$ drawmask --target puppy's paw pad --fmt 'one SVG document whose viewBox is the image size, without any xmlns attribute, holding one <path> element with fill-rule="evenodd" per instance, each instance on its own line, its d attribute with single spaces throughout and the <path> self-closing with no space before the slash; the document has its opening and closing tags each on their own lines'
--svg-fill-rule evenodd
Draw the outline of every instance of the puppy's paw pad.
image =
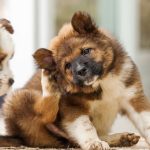
<svg viewBox="0 0 150 150">
<path fill-rule="evenodd" d="M 129 146 L 133 146 L 133 145 L 137 144 L 140 138 L 141 137 L 133 133 L 125 133 L 125 134 L 121 136 L 120 143 L 121 141 L 121 146 L 125 146 L 125 147 Z"/>
<path fill-rule="evenodd" d="M 89 150 L 109 150 L 110 148 L 108 144 L 106 142 L 102 141 L 92 141 L 94 142 L 91 141 L 86 144 L 88 145 L 87 148 L 84 149 Z"/>
</svg>

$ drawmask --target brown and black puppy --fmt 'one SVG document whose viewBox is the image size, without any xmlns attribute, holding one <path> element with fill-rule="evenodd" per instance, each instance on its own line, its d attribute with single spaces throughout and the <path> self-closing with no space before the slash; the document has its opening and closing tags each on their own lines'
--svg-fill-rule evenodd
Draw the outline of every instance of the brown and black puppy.
<svg viewBox="0 0 150 150">
<path fill-rule="evenodd" d="M 4 107 L 4 112 L 9 135 L 20 137 L 24 143 L 29 146 L 41 146 L 58 147 L 62 145 L 59 141 L 57 137 L 52 134 L 46 127 L 49 122 L 59 126 L 75 143 L 79 144 L 82 149 L 86 150 L 105 149 L 109 149 L 109 146 L 130 146 L 136 144 L 140 138 L 133 134 L 126 133 L 107 136 L 118 113 L 123 112 L 131 119 L 139 131 L 144 136 L 148 143 L 150 143 L 150 132 L 149 130 L 150 124 L 149 120 L 150 116 L 150 104 L 144 94 L 138 71 L 133 61 L 123 49 L 121 45 L 113 38 L 104 33 L 103 31 L 97 28 L 89 15 L 82 12 L 76 12 L 72 18 L 71 24 L 67 24 L 61 29 L 59 33 L 51 42 L 49 50 L 41 49 L 34 53 L 34 57 L 42 71 L 42 76 L 39 71 L 29 82 L 26 86 L 26 90 L 21 90 L 7 97 Z M 54 73 L 48 70 L 53 64 L 56 64 L 56 73 L 53 79 L 50 75 Z M 50 97 L 47 102 L 44 98 Z M 42 98 L 38 92 L 43 94 Z M 26 94 L 20 94 L 24 92 Z"/>
</svg>

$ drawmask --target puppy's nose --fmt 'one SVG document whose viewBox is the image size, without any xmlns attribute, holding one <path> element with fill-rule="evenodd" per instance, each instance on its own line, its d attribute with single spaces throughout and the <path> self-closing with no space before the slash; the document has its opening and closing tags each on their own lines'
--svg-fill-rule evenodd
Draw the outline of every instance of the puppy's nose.
<svg viewBox="0 0 150 150">
<path fill-rule="evenodd" d="M 80 76 L 86 76 L 87 72 L 87 70 L 84 66 L 83 68 L 77 71 L 77 74 Z"/>
<path fill-rule="evenodd" d="M 14 81 L 13 77 L 12 79 L 11 77 L 8 82 L 10 86 L 13 85 Z"/>
</svg>

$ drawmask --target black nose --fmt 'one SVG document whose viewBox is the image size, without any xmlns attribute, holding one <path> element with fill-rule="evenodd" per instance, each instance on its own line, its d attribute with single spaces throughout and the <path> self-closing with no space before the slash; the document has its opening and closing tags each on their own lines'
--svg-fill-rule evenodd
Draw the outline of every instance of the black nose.
<svg viewBox="0 0 150 150">
<path fill-rule="evenodd" d="M 10 78 L 8 82 L 10 86 L 13 85 L 14 81 L 14 79 Z"/>
<path fill-rule="evenodd" d="M 83 68 L 77 71 L 77 74 L 80 76 L 86 76 L 87 72 L 87 70 L 84 66 Z"/>
</svg>

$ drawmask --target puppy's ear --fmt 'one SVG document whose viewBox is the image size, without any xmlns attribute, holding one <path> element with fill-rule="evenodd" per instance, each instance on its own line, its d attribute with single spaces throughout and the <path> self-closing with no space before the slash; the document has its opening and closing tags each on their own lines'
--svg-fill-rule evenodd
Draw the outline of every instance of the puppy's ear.
<svg viewBox="0 0 150 150">
<path fill-rule="evenodd" d="M 0 52 L 0 64 L 6 57 L 8 55 L 2 52 Z"/>
<path fill-rule="evenodd" d="M 6 19 L 2 18 L 4 19 L 0 19 L 0 27 L 3 27 L 11 34 L 15 33 L 14 32 L 14 30 L 12 26 L 10 21 Z"/>
<path fill-rule="evenodd" d="M 33 55 L 34 58 L 37 64 L 40 69 L 45 69 L 50 71 L 54 69 L 55 69 L 56 65 L 56 64 L 52 55 L 52 52 L 50 50 L 43 48 L 41 48 L 37 50 Z"/>
<path fill-rule="evenodd" d="M 88 14 L 84 12 L 79 12 L 81 11 L 77 12 L 73 15 L 71 22 L 72 25 L 75 31 L 76 31 L 80 34 L 85 34 L 95 32 L 97 32 L 97 28 L 95 24 L 92 20 L 92 19 L 89 14 Z"/>
</svg>

